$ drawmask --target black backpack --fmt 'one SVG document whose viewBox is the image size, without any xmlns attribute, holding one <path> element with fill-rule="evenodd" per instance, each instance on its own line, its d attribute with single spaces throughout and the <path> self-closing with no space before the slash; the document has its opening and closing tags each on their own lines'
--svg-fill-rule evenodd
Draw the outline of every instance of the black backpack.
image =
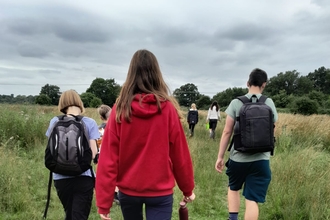
<svg viewBox="0 0 330 220">
<path fill-rule="evenodd" d="M 55 122 L 51 130 L 49 137 L 47 146 L 45 152 L 45 165 L 50 171 L 48 187 L 48 193 L 46 207 L 43 218 L 46 218 L 48 208 L 50 199 L 50 194 L 52 179 L 52 173 L 54 172 L 59 174 L 73 176 L 77 176 L 81 174 L 91 168 L 92 175 L 94 175 L 91 164 L 92 160 L 92 151 L 90 147 L 88 133 L 85 125 L 82 120 L 83 116 L 79 115 L 78 116 L 70 115 L 73 117 L 69 117 L 66 115 L 60 115 L 62 116 L 57 116 L 59 120 Z"/>
<path fill-rule="evenodd" d="M 198 122 L 198 111 L 194 110 L 190 110 L 188 113 L 188 122 L 192 124 L 197 124 Z"/>
<path fill-rule="evenodd" d="M 252 95 L 250 99 L 245 96 L 240 96 L 236 98 L 243 102 L 243 105 L 240 110 L 239 115 L 236 119 L 234 129 L 234 133 L 229 149 L 229 152 L 234 143 L 234 149 L 241 152 L 247 153 L 251 153 L 266 152 L 270 151 L 273 156 L 274 148 L 274 131 L 273 114 L 272 110 L 269 106 L 265 104 L 267 97 L 263 95 L 258 99 L 256 95 Z M 256 98 L 256 103 L 251 101 Z"/>
</svg>

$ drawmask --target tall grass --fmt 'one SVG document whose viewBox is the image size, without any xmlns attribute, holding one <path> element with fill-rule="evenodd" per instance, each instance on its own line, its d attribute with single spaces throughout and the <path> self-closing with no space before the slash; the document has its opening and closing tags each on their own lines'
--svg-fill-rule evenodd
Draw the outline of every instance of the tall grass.
<svg viewBox="0 0 330 220">
<path fill-rule="evenodd" d="M 275 155 L 271 158 L 272 180 L 265 203 L 260 205 L 260 220 L 275 220 L 330 219 L 330 187 L 328 183 L 330 179 L 330 117 L 318 115 L 304 116 L 281 113 L 276 128 L 277 145 Z M 17 105 L 0 105 L 0 195 L 0 219 L 41 219 L 45 207 L 49 172 L 44 166 L 43 162 L 44 152 L 47 140 L 45 134 L 50 119 L 54 116 L 59 114 L 56 107 L 48 107 Z M 206 112 L 200 111 L 200 120 L 195 129 L 195 137 L 187 138 L 191 152 L 195 171 L 196 200 L 188 206 L 190 219 L 202 219 L 209 220 L 227 218 L 227 175 L 216 173 L 214 166 L 217 155 L 219 142 L 224 123 L 224 119 L 218 125 L 216 132 L 216 141 L 210 140 L 205 125 Z M 48 215 L 48 219 L 63 219 L 64 215 L 62 207 L 53 186 Z M 182 196 L 180 191 L 176 186 L 174 196 L 173 219 L 178 220 L 178 204 Z M 119 206 L 114 205 L 111 211 L 111 215 L 114 220 L 123 220 Z M 85 114 L 100 123 L 102 123 L 95 109 L 87 109 Z M 94 204 L 91 211 L 90 219 L 100 219 L 98 215 Z M 243 219 L 244 205 L 243 197 L 240 218 Z M 188 125 L 183 121 L 184 128 L 188 135 Z"/>
</svg>

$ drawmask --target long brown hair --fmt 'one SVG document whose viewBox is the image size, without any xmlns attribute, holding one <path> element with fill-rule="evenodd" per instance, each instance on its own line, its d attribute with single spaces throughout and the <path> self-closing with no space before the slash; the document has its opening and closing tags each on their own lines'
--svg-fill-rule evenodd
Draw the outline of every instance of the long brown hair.
<svg viewBox="0 0 330 220">
<path fill-rule="evenodd" d="M 117 100 L 116 101 L 116 121 L 120 124 L 122 115 L 127 122 L 131 122 L 131 103 L 133 99 L 135 94 L 141 93 L 150 94 L 154 94 L 156 98 L 157 102 L 158 112 L 161 112 L 161 106 L 160 101 L 165 100 L 169 100 L 175 107 L 177 111 L 180 118 L 182 118 L 179 106 L 175 98 L 170 95 L 170 91 L 162 76 L 157 59 L 154 54 L 147 50 L 142 49 L 135 52 L 131 60 L 126 80 L 123 85 L 121 91 Z"/>
</svg>

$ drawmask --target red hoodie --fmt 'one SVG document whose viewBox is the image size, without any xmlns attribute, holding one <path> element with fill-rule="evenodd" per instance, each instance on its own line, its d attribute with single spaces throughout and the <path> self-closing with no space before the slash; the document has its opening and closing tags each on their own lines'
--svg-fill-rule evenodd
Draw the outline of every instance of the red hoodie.
<svg viewBox="0 0 330 220">
<path fill-rule="evenodd" d="M 194 186 L 194 181 L 192 161 L 183 128 L 175 108 L 171 102 L 162 100 L 161 105 L 162 112 L 158 113 L 155 96 L 152 94 L 137 94 L 131 104 L 132 111 L 131 124 L 123 119 L 118 124 L 115 120 L 116 114 L 116 106 L 113 107 L 103 138 L 99 161 L 97 166 L 96 183 L 96 201 L 99 213 L 102 214 L 110 213 L 113 201 L 115 186 L 117 185 L 120 191 L 130 196 L 153 197 L 168 195 L 172 194 L 176 181 L 178 186 L 185 196 L 191 196 Z"/>
</svg>

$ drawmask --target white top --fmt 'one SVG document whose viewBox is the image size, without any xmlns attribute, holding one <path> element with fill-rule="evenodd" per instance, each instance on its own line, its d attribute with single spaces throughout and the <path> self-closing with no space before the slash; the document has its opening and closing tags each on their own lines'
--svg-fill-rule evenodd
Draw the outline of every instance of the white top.
<svg viewBox="0 0 330 220">
<path fill-rule="evenodd" d="M 208 111 L 207 120 L 212 119 L 220 120 L 221 118 L 220 114 L 220 110 L 218 111 L 216 111 L 216 106 L 213 106 L 212 111 L 210 108 Z"/>
</svg>

